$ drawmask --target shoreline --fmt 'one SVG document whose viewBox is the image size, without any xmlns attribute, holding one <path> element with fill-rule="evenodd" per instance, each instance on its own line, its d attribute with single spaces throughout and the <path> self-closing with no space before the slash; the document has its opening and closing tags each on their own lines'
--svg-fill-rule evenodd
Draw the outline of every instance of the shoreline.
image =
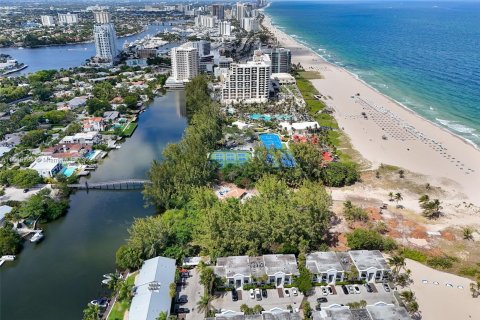
<svg viewBox="0 0 480 320">
<path fill-rule="evenodd" d="M 323 75 L 322 79 L 309 80 L 320 93 L 332 99 L 322 100 L 335 110 L 334 116 L 343 132 L 349 137 L 355 149 L 376 168 L 381 164 L 390 164 L 432 177 L 436 183 L 452 185 L 456 194 L 461 189 L 455 200 L 466 200 L 480 205 L 480 196 L 476 190 L 475 181 L 480 181 L 480 175 L 477 171 L 480 160 L 480 149 L 472 142 L 434 122 L 421 116 L 408 107 L 376 89 L 352 72 L 327 60 L 308 46 L 273 24 L 270 16 L 262 10 L 265 17 L 262 26 L 276 37 L 280 45 L 292 51 L 292 63 L 300 63 L 306 71 L 316 71 Z M 385 129 L 392 131 L 392 137 L 383 141 L 377 138 L 386 133 Z M 366 123 L 358 116 L 363 108 L 370 117 Z M 416 158 L 407 157 L 399 149 L 417 152 Z M 437 168 L 433 168 L 432 163 L 442 164 Z M 461 163 L 457 158 L 464 158 Z M 360 96 L 355 95 L 361 92 Z"/>
<path fill-rule="evenodd" d="M 363 79 L 357 74 L 351 71 L 346 68 L 328 60 L 317 52 L 306 43 L 295 38 L 296 37 L 289 36 L 292 40 L 296 42 L 300 45 L 311 51 L 311 53 L 317 56 L 322 59 L 325 64 L 328 64 L 334 67 L 339 68 L 348 73 L 357 80 L 391 101 L 393 103 L 397 104 L 413 115 L 419 117 L 420 119 L 428 122 L 449 134 L 450 134 L 457 138 L 467 145 L 471 146 L 480 151 L 480 145 L 475 144 L 474 142 L 467 139 L 457 133 L 451 131 L 442 125 L 424 117 L 411 108 L 389 96 L 373 86 Z M 281 29 L 276 27 L 277 25 L 273 23 L 272 17 L 268 16 L 262 9 L 263 14 L 268 17 L 270 25 L 281 33 L 286 33 Z"/>
</svg>

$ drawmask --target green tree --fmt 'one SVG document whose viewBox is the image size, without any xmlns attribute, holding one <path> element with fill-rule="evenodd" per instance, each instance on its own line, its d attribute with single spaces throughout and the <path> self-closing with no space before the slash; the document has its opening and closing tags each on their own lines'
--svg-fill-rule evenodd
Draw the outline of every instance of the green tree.
<svg viewBox="0 0 480 320">
<path fill-rule="evenodd" d="M 97 98 L 92 98 L 88 100 L 87 101 L 87 110 L 89 114 L 98 116 L 103 114 L 103 112 L 111 110 L 111 106 L 107 101 L 101 100 Z"/>
<path fill-rule="evenodd" d="M 12 224 L 5 222 L 3 227 L 0 227 L 0 256 L 7 255 L 15 255 L 20 251 L 21 247 L 21 239 L 15 230 L 12 229 Z"/>
<path fill-rule="evenodd" d="M 139 99 L 139 97 L 134 95 L 128 95 L 124 98 L 124 102 L 127 107 L 127 108 L 132 109 L 136 109 L 137 107 L 137 103 Z"/>
<path fill-rule="evenodd" d="M 95 85 L 93 89 L 93 93 L 94 97 L 100 100 L 105 101 L 109 101 L 114 98 L 114 89 L 111 83 L 107 82 L 108 81 L 104 81 L 97 84 Z"/>
<path fill-rule="evenodd" d="M 31 130 L 33 131 L 28 131 L 26 134 L 21 137 L 21 143 L 25 146 L 29 148 L 34 148 L 36 147 L 47 138 L 46 137 L 44 130 Z"/>
<path fill-rule="evenodd" d="M 116 263 L 117 267 L 121 270 L 136 269 L 140 267 L 143 261 L 142 257 L 142 253 L 140 249 L 131 247 L 127 245 L 123 245 L 116 251 Z"/>
<path fill-rule="evenodd" d="M 346 220 L 354 222 L 355 221 L 368 221 L 368 213 L 364 210 L 361 208 L 354 205 L 349 200 L 343 203 L 343 212 Z"/>
<path fill-rule="evenodd" d="M 385 250 L 389 251 L 395 249 L 397 246 L 393 239 L 382 235 L 374 230 L 369 230 L 360 228 L 355 230 L 351 233 L 347 234 L 347 242 L 349 247 L 353 250 Z"/>
<path fill-rule="evenodd" d="M 357 165 L 353 163 L 336 162 L 332 162 L 325 166 L 322 170 L 321 174 L 322 180 L 325 185 L 335 187 L 341 187 L 346 185 L 350 185 L 356 182 L 360 178 L 358 170 Z"/>
<path fill-rule="evenodd" d="M 101 319 L 100 314 L 100 307 L 97 305 L 88 304 L 87 308 L 83 310 L 83 320 L 99 320 Z"/>
<path fill-rule="evenodd" d="M 160 313 L 156 319 L 157 320 L 165 320 L 169 319 L 167 317 L 167 313 L 164 311 L 160 312 Z"/>
<path fill-rule="evenodd" d="M 294 279 L 294 284 L 298 289 L 301 292 L 305 295 L 311 290 L 313 286 L 312 283 L 312 275 L 309 270 L 305 267 L 300 265 L 299 270 L 300 275 Z"/>
<path fill-rule="evenodd" d="M 211 300 L 212 302 L 212 297 L 208 294 L 204 294 L 197 303 L 198 311 L 206 313 L 208 310 L 210 306 Z"/>
</svg>

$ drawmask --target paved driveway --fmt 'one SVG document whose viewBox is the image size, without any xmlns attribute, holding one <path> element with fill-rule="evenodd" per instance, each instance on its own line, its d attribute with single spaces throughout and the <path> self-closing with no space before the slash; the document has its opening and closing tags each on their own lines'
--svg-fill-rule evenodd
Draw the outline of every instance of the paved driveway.
<svg viewBox="0 0 480 320">
<path fill-rule="evenodd" d="M 187 295 L 188 302 L 182 305 L 183 308 L 188 308 L 191 312 L 186 314 L 184 318 L 182 315 L 179 319 L 191 320 L 198 319 L 204 319 L 204 312 L 198 313 L 197 303 L 203 295 L 204 291 L 204 287 L 200 283 L 200 278 L 199 273 L 197 269 L 191 269 L 190 272 L 190 277 L 186 279 L 187 283 L 186 285 L 182 286 L 180 292 L 176 295 L 180 296 Z"/>
</svg>

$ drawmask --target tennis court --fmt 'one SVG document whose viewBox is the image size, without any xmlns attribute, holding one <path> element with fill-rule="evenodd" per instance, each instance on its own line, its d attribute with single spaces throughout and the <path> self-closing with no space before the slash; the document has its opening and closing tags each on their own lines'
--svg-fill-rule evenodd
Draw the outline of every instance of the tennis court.
<svg viewBox="0 0 480 320">
<path fill-rule="evenodd" d="M 267 149 L 273 148 L 278 149 L 282 149 L 282 144 L 280 138 L 277 134 L 273 134 L 267 133 L 265 134 L 260 134 L 259 137 L 260 140 L 264 145 Z"/>
<path fill-rule="evenodd" d="M 217 150 L 210 154 L 210 160 L 216 161 L 223 167 L 228 164 L 241 165 L 250 160 L 252 156 L 250 152 L 246 151 L 238 150 Z"/>
</svg>

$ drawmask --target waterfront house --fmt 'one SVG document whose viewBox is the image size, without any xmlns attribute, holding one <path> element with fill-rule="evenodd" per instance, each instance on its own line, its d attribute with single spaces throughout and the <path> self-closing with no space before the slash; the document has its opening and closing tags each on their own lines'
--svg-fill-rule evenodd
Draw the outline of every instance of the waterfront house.
<svg viewBox="0 0 480 320">
<path fill-rule="evenodd" d="M 71 136 L 65 136 L 60 142 L 60 144 L 82 144 L 93 145 L 99 143 L 101 140 L 101 136 L 98 132 L 94 131 L 90 131 L 92 132 L 86 132 L 76 133 L 75 135 Z"/>
<path fill-rule="evenodd" d="M 343 281 L 345 272 L 344 268 L 340 261 L 340 258 L 336 252 L 314 252 L 307 255 L 306 260 L 306 266 L 308 270 L 312 273 L 314 282 L 323 283 L 334 284 L 338 281 Z"/>
<path fill-rule="evenodd" d="M 273 254 L 255 257 L 241 256 L 222 257 L 217 259 L 217 263 L 214 269 L 214 273 L 218 276 L 226 279 L 226 284 L 240 288 L 247 284 L 262 282 L 273 284 L 277 287 L 281 287 L 293 283 L 293 278 L 299 274 L 296 258 L 293 254 Z"/>
<path fill-rule="evenodd" d="M 349 251 L 349 255 L 353 263 L 358 271 L 358 280 L 364 280 L 370 282 L 377 282 L 385 280 L 388 276 L 390 272 L 390 269 L 385 259 L 379 250 L 355 250 L 353 251 Z"/>
<path fill-rule="evenodd" d="M 78 144 L 72 143 L 74 144 L 58 144 L 54 146 L 44 149 L 42 152 L 43 155 L 61 159 L 70 159 L 75 160 L 73 159 L 83 158 L 87 155 L 92 151 L 91 145 L 83 144 Z"/>
<path fill-rule="evenodd" d="M 105 123 L 102 117 L 93 117 L 82 120 L 82 125 L 84 133 L 85 132 L 100 131 L 104 131 L 105 129 Z"/>
<path fill-rule="evenodd" d="M 119 112 L 117 111 L 105 111 L 103 115 L 104 122 L 108 123 L 112 122 L 118 118 L 119 116 Z"/>
<path fill-rule="evenodd" d="M 45 178 L 53 178 L 56 174 L 60 172 L 63 167 L 62 160 L 60 159 L 48 156 L 39 156 L 29 167 L 29 168 L 37 171 L 39 175 Z"/>
<path fill-rule="evenodd" d="M 135 285 L 133 290 L 134 294 L 129 310 L 128 319 L 133 320 L 156 320 L 161 312 L 165 312 L 168 316 L 170 313 L 172 299 L 169 292 L 170 284 L 175 283 L 176 266 L 174 259 L 163 257 L 155 257 L 144 262 L 135 280 Z"/>
</svg>

